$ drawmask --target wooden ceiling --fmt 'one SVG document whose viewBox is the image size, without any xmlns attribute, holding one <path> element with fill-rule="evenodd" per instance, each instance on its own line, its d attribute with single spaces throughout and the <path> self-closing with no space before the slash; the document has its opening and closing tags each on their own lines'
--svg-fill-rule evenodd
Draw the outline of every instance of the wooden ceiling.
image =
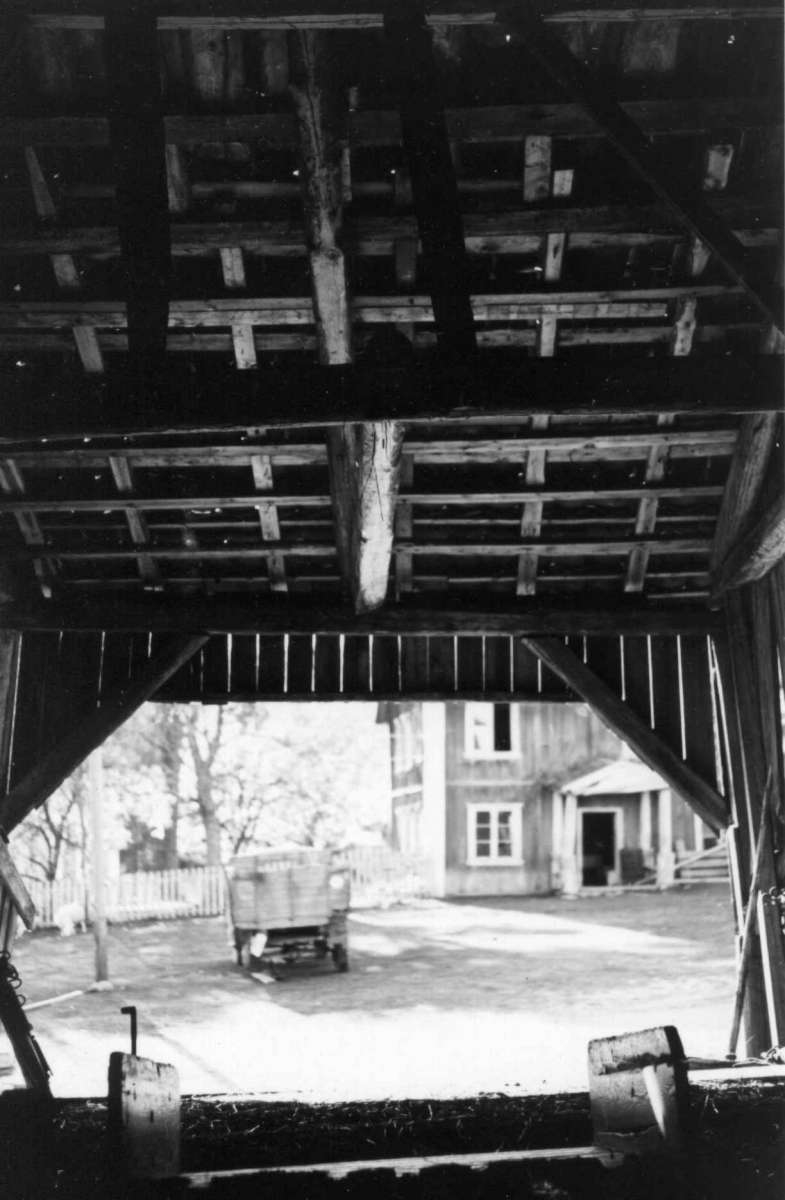
<svg viewBox="0 0 785 1200">
<path fill-rule="evenodd" d="M 782 13 L 779 5 L 542 3 L 542 23 L 514 4 L 496 13 L 474 0 L 430 5 L 427 24 L 415 4 L 176 2 L 112 4 L 22 0 L 6 6 L 0 197 L 0 372 L 5 416 L 0 434 L 0 533 L 6 625 L 146 627 L 146 601 L 161 627 L 188 620 L 230 630 L 308 613 L 444 613 L 563 614 L 564 632 L 596 631 L 597 614 L 644 631 L 707 613 L 718 518 L 744 422 L 776 423 L 782 403 L 779 320 L 782 209 Z"/>
</svg>

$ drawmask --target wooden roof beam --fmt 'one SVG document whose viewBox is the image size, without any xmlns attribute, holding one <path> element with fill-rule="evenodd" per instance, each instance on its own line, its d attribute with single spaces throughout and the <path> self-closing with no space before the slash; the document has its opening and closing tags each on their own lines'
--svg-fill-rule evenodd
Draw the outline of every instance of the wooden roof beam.
<svg viewBox="0 0 785 1200">
<path fill-rule="evenodd" d="M 123 683 L 101 698 L 101 707 L 88 715 L 76 714 L 73 727 L 63 733 L 30 771 L 0 801 L 0 827 L 8 833 L 21 822 L 25 816 L 43 803 L 81 762 L 110 736 L 186 662 L 206 643 L 207 637 L 202 634 L 177 635 L 147 663 L 136 679 Z"/>
<path fill-rule="evenodd" d="M 653 605 L 635 601 L 603 602 L 602 606 L 564 602 L 463 596 L 443 592 L 417 596 L 406 603 L 386 605 L 371 613 L 357 614 L 351 605 L 328 601 L 315 606 L 312 596 L 283 596 L 227 598 L 217 607 L 209 597 L 186 596 L 129 598 L 128 594 L 113 594 L 102 600 L 80 597 L 73 603 L 60 599 L 40 605 L 0 605 L 0 630 L 83 630 L 222 633 L 337 634 L 341 633 L 420 634 L 598 635 L 605 636 L 656 634 L 703 634 L 724 629 L 722 618 L 702 605 Z"/>
<path fill-rule="evenodd" d="M 773 357 L 743 358 L 739 355 L 700 359 L 640 359 L 611 364 L 568 359 L 535 359 L 524 352 L 483 350 L 473 364 L 447 365 L 424 360 L 401 366 L 358 364 L 344 368 L 260 369 L 242 372 L 221 365 L 192 374 L 169 367 L 150 380 L 143 394 L 121 365 L 100 378 L 84 376 L 77 383 L 43 373 L 39 380 L 26 368 L 0 371 L 3 400 L 3 422 L 0 445 L 45 436 L 51 444 L 36 451 L 45 462 L 56 440 L 76 437 L 145 434 L 205 435 L 264 428 L 316 428 L 353 422 L 396 420 L 418 425 L 489 420 L 516 421 L 543 411 L 561 416 L 646 415 L 655 417 L 663 411 L 688 415 L 771 414 L 782 409 L 785 384 L 779 363 Z M 662 437 L 675 443 L 706 440 L 702 436 L 662 432 Z M 734 441 L 736 429 L 726 429 L 713 438 L 714 442 Z"/>
<path fill-rule="evenodd" d="M 184 212 L 192 197 L 184 160 L 175 153 L 180 148 L 215 141 L 256 142 L 269 149 L 288 149 L 296 144 L 296 126 L 291 113 L 174 113 L 164 116 L 169 174 L 171 211 Z M 675 136 L 706 134 L 717 128 L 741 131 L 781 127 L 781 111 L 770 101 L 756 97 L 709 97 L 622 102 L 624 111 L 648 133 Z M 579 104 L 572 103 L 539 104 L 446 108 L 447 136 L 462 143 L 507 141 L 517 142 L 527 129 L 552 137 L 601 138 L 603 132 Z M 105 116 L 5 116 L 0 117 L 0 145 L 69 147 L 109 145 L 109 127 Z M 348 113 L 348 139 L 351 147 L 401 145 L 400 114 L 392 110 L 359 110 Z"/>
<path fill-rule="evenodd" d="M 314 319 L 319 362 L 327 368 L 344 367 L 353 360 L 352 333 L 344 257 L 340 242 L 344 191 L 343 167 L 347 110 L 332 76 L 327 45 L 320 34 L 301 32 L 290 35 L 289 54 L 290 88 L 299 135 L 301 179 L 306 240 L 310 261 Z M 379 607 L 386 597 L 392 558 L 394 513 L 399 479 L 402 428 L 396 422 L 345 423 L 327 432 L 327 450 L 338 556 L 343 581 L 357 613 Z"/>
<path fill-rule="evenodd" d="M 430 292 L 439 349 L 459 359 L 471 354 L 476 347 L 467 258 L 459 196 L 433 44 L 433 32 L 427 27 L 423 0 L 388 0 L 383 17 L 389 75 L 397 92 L 400 110 L 402 139 L 410 176 L 422 253 L 424 277 Z"/>
<path fill-rule="evenodd" d="M 165 139 L 156 17 L 148 5 L 135 4 L 127 8 L 112 5 L 106 16 L 105 33 L 110 135 L 115 167 L 116 205 L 121 248 L 126 270 L 126 300 L 129 349 L 133 369 L 148 375 L 159 366 L 166 353 L 171 265 Z"/>
<path fill-rule="evenodd" d="M 614 147 L 662 200 L 671 206 L 689 230 L 711 249 L 734 280 L 744 288 L 763 316 L 781 330 L 785 327 L 783 311 L 783 290 L 781 286 L 758 276 L 742 246 L 725 223 L 718 219 L 697 188 L 681 181 L 661 153 L 594 74 L 572 54 L 562 39 L 549 29 L 530 5 L 511 4 L 508 0 L 497 15 L 497 20 L 521 39 L 523 45 L 561 86 L 592 115 Z"/>
<path fill-rule="evenodd" d="M 681 759 L 661 737 L 653 730 L 597 675 L 587 666 L 562 642 L 554 638 L 523 637 L 524 644 L 551 670 L 590 705 L 606 724 L 631 747 L 640 758 L 663 778 L 668 785 L 684 799 L 713 830 L 718 831 L 729 824 L 730 816 L 726 802 L 718 792 Z"/>
</svg>

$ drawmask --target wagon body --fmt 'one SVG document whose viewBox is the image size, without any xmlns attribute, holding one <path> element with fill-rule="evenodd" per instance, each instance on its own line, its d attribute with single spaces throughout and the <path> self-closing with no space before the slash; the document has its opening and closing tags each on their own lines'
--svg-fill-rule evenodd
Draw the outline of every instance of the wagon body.
<svg viewBox="0 0 785 1200">
<path fill-rule="evenodd" d="M 338 969 L 345 969 L 348 964 L 346 918 L 350 897 L 349 871 L 336 862 L 333 852 L 303 849 L 291 851 L 268 850 L 233 858 L 228 870 L 230 909 L 238 961 L 243 965 L 251 965 L 253 959 L 275 961 L 331 955 Z"/>
</svg>

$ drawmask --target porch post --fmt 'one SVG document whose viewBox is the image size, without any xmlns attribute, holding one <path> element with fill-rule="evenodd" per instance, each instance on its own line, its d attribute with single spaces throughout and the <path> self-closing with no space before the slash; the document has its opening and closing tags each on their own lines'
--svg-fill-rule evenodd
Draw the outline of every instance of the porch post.
<svg viewBox="0 0 785 1200">
<path fill-rule="evenodd" d="M 562 884 L 562 861 L 564 814 L 564 802 L 562 792 L 555 789 L 552 794 L 552 827 L 550 860 L 551 872 L 551 888 L 555 891 L 561 890 Z"/>
<path fill-rule="evenodd" d="M 657 885 L 662 888 L 672 886 L 675 880 L 674 868 L 675 864 L 675 856 L 673 851 L 672 818 L 672 797 L 670 789 L 662 788 L 658 796 L 658 842 L 657 865 Z"/>
<path fill-rule="evenodd" d="M 577 895 L 580 887 L 580 876 L 578 854 L 578 818 L 577 797 L 569 791 L 564 794 L 562 869 L 562 894 L 567 897 Z"/>
<path fill-rule="evenodd" d="M 640 827 L 640 848 L 643 853 L 643 860 L 646 867 L 652 867 L 652 793 L 644 790 L 641 794 Z"/>
<path fill-rule="evenodd" d="M 423 807 L 423 822 L 425 829 L 425 845 L 430 849 L 432 894 L 437 897 L 444 897 L 446 888 L 446 715 L 444 702 L 422 702 L 423 752 L 422 783 Z"/>
</svg>

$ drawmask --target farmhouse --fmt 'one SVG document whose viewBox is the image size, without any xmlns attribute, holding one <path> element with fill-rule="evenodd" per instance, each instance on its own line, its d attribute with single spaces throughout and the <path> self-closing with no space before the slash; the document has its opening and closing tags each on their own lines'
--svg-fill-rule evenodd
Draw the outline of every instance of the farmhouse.
<svg viewBox="0 0 785 1200">
<path fill-rule="evenodd" d="M 781 679 L 785 671 L 785 501 L 783 497 L 782 4 L 723 0 L 504 0 L 355 0 L 5 0 L 2 9 L 0 376 L 0 872 L 0 1011 L 34 1099 L 48 1096 L 48 1075 L 13 984 L 13 923 L 31 915 L 13 868 L 14 828 L 142 702 L 358 699 L 432 704 L 587 704 L 729 846 L 740 973 L 731 1052 L 759 1055 L 785 1043 L 785 862 Z M 603 1194 L 608 1146 L 655 1150 L 672 1176 L 656 1194 L 744 1194 L 767 1186 L 766 1132 L 737 1154 L 743 1119 L 724 1127 L 716 1105 L 693 1104 L 713 1127 L 688 1125 L 689 1073 L 675 1034 L 663 1031 L 652 1042 L 595 1046 L 594 1133 L 586 1116 L 559 1145 L 568 1166 L 540 1165 L 542 1143 L 514 1137 L 515 1152 L 548 1176 L 539 1193 Z M 514 847 L 512 820 L 483 806 L 458 820 L 448 845 Z M 546 884 L 548 850 L 529 861 L 521 827 L 519 885 Z M 652 1195 L 648 1159 L 620 1190 L 629 1196 Z M 446 864 L 445 889 L 490 868 Z M 32 1130 L 30 1107 L 15 1110 L 2 1128 Z M 458 1192 L 481 1186 L 461 1159 Z M 613 1108 L 618 1097 L 642 1097 L 643 1113 Z M 737 1115 L 761 1096 L 737 1087 Z M 498 1191 L 535 1193 L 531 1175 Z M 395 1166 L 371 1187 L 398 1188 Z M 573 810 L 564 797 L 561 830 L 570 830 Z M 739 1175 L 754 1161 L 754 1186 Z"/>
<path fill-rule="evenodd" d="M 673 882 L 677 856 L 703 849 L 711 834 L 698 815 L 651 769 L 632 759 L 622 741 L 586 705 L 571 703 L 518 704 L 507 702 L 386 702 L 380 705 L 377 719 L 389 723 L 391 737 L 392 833 L 397 848 L 427 863 L 434 895 L 536 894 L 555 890 L 573 894 L 581 887 L 633 884 L 645 878 L 665 884 Z"/>
</svg>

